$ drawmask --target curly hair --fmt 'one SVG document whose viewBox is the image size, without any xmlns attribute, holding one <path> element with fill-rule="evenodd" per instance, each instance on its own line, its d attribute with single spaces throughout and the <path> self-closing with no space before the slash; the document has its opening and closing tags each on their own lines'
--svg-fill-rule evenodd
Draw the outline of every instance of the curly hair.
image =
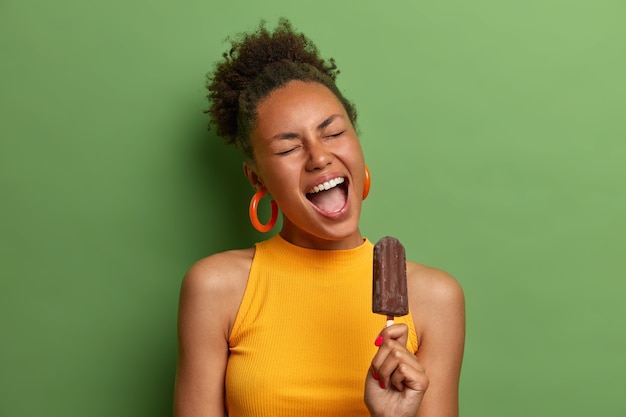
<svg viewBox="0 0 626 417">
<path fill-rule="evenodd" d="M 272 92 L 292 81 L 318 82 L 331 90 L 340 101 L 352 123 L 356 126 L 357 111 L 354 105 L 344 97 L 337 87 L 335 81 L 339 71 L 333 59 L 324 60 L 319 55 L 317 47 L 304 34 L 295 32 L 290 22 L 285 18 L 280 18 L 275 30 L 271 33 L 265 26 L 265 21 L 261 21 L 257 30 L 253 32 L 240 34 L 234 39 L 230 39 L 231 49 L 223 54 L 224 60 L 216 64 L 214 71 L 207 75 L 207 85 L 210 108 L 204 112 L 209 114 L 211 118 L 210 126 L 215 125 L 217 129 L 217 134 L 223 138 L 227 144 L 235 144 L 249 160 L 255 160 L 250 138 L 250 134 L 255 125 L 257 104 Z"/>
</svg>

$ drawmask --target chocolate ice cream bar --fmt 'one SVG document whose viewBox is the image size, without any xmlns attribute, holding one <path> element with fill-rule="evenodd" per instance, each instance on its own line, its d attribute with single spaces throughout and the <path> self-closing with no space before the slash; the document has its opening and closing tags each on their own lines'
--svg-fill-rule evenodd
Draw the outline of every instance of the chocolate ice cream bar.
<svg viewBox="0 0 626 417">
<path fill-rule="evenodd" d="M 402 316 L 408 314 L 407 276 L 406 275 L 406 257 L 405 250 L 402 244 L 394 237 L 387 236 L 380 239 L 374 246 L 373 267 L 373 286 L 372 309 L 374 313 L 383 314 L 387 316 L 389 320 L 393 320 L 393 316 Z"/>
</svg>

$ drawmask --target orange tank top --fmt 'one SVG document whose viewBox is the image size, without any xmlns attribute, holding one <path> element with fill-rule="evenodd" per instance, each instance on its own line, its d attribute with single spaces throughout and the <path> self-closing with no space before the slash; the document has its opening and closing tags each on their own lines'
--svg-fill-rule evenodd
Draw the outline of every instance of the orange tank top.
<svg viewBox="0 0 626 417">
<path fill-rule="evenodd" d="M 278 234 L 268 240 L 257 244 L 245 292 L 229 340 L 230 353 L 226 373 L 226 404 L 229 417 L 369 416 L 363 400 L 365 378 L 376 348 L 373 341 L 385 325 L 386 317 L 371 313 L 373 244 L 368 240 L 355 249 L 334 251 L 312 250 L 295 246 L 287 242 Z M 417 352 L 417 339 L 412 318 L 410 314 L 395 320 L 409 326 L 408 350 Z"/>
</svg>

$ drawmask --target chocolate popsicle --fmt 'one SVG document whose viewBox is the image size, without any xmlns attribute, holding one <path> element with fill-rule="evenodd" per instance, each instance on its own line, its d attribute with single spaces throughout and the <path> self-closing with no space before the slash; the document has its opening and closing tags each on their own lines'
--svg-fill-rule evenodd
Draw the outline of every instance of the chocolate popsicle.
<svg viewBox="0 0 626 417">
<path fill-rule="evenodd" d="M 408 314 L 408 302 L 406 268 L 406 257 L 405 250 L 402 244 L 394 237 L 387 236 L 382 238 L 374 245 L 373 268 L 373 283 L 372 312 L 379 314 L 383 314 L 387 316 L 387 326 L 393 324 L 393 317 L 398 316 L 403 316 Z"/>
</svg>

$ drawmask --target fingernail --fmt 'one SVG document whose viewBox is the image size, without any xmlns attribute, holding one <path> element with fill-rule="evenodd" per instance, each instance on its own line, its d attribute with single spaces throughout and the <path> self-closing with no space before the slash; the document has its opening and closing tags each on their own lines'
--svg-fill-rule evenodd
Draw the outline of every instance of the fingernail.
<svg viewBox="0 0 626 417">
<path fill-rule="evenodd" d="M 380 334 L 376 339 L 375 342 L 375 346 L 379 347 L 380 346 L 381 346 L 383 342 L 383 338 Z"/>
<path fill-rule="evenodd" d="M 384 389 L 386 388 L 385 384 L 381 379 L 379 382 L 380 388 Z"/>
<path fill-rule="evenodd" d="M 373 372 L 373 377 L 375 380 L 379 380 L 379 376 L 374 370 Z"/>
</svg>

